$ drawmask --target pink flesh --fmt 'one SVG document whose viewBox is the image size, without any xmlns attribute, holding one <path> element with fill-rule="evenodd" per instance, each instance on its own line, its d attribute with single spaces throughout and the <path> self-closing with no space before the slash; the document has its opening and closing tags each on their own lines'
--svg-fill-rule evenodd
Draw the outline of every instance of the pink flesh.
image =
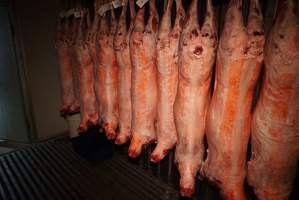
<svg viewBox="0 0 299 200">
<path fill-rule="evenodd" d="M 175 126 L 173 110 L 174 103 L 177 91 L 178 75 L 178 51 L 179 39 L 181 34 L 183 22 L 185 15 L 184 9 L 182 6 L 181 0 L 176 0 L 176 18 L 175 22 L 174 27 L 171 27 L 171 11 L 173 0 L 169 0 L 161 22 L 159 31 L 158 35 L 157 50 L 157 63 L 158 71 L 157 75 L 158 85 L 158 93 L 157 116 L 156 132 L 157 136 L 157 145 L 151 156 L 151 161 L 158 162 L 162 160 L 170 149 L 172 149 L 176 143 L 177 139 L 176 127 Z"/>
<path fill-rule="evenodd" d="M 157 83 L 156 48 L 156 38 L 158 22 L 158 15 L 156 9 L 154 0 L 150 0 L 150 16 L 146 27 L 144 27 L 144 7 L 138 11 L 137 15 L 135 18 L 135 24 L 130 41 L 130 47 L 132 66 L 132 132 L 132 138 L 129 150 L 129 156 L 136 157 L 141 153 L 142 147 L 150 143 L 156 139 L 154 123 L 155 123 L 157 98 Z"/>
<path fill-rule="evenodd" d="M 176 147 L 175 158 L 180 174 L 180 187 L 182 196 L 191 196 L 194 190 L 196 175 L 201 166 L 203 161 L 204 147 L 203 143 L 205 126 L 205 117 L 209 101 L 212 70 L 214 63 L 216 47 L 216 34 L 215 19 L 211 0 L 207 0 L 207 12 L 204 24 L 200 30 L 198 20 L 198 10 L 197 8 L 198 0 L 193 0 L 189 10 L 188 17 L 181 36 L 179 50 L 179 77 L 177 94 L 174 107 L 174 112 L 175 120 L 178 136 L 178 142 Z"/>
<path fill-rule="evenodd" d="M 71 61 L 73 72 L 72 70 L 73 78 L 73 85 L 74 89 L 75 103 L 74 102 L 77 111 L 80 112 L 80 98 L 79 75 L 78 71 L 79 67 L 79 63 L 76 51 L 76 41 L 80 26 L 80 19 L 73 19 L 70 28 L 71 31 L 68 37 L 68 41 L 69 51 L 71 57 Z"/>
<path fill-rule="evenodd" d="M 119 133 L 115 142 L 115 143 L 120 145 L 126 143 L 130 139 L 131 135 L 132 106 L 131 105 L 131 78 L 132 66 L 130 56 L 129 41 L 134 22 L 135 11 L 134 4 L 134 0 L 130 0 L 131 21 L 128 30 L 126 23 L 126 17 L 128 2 L 128 0 L 124 0 L 125 4 L 123 7 L 122 13 L 120 17 L 118 26 L 116 34 L 114 40 L 114 47 L 116 55 L 116 59 L 118 67 L 119 67 L 118 72 L 118 95 L 119 117 Z"/>
<path fill-rule="evenodd" d="M 283 1 L 277 18 L 266 43 L 265 52 L 265 70 L 263 83 L 258 103 L 254 113 L 252 124 L 252 153 L 251 160 L 248 165 L 248 183 L 253 186 L 258 199 L 263 200 L 287 200 L 292 190 L 292 184 L 295 177 L 299 153 L 299 17 L 299 13 L 295 14 L 295 1 Z"/>
<path fill-rule="evenodd" d="M 65 116 L 73 114 L 79 112 L 79 107 L 77 103 L 75 93 L 74 86 L 73 67 L 72 58 L 70 50 L 70 46 L 67 40 L 68 34 L 72 33 L 69 29 L 69 22 L 67 21 L 62 22 L 61 18 L 60 20 L 57 27 L 56 34 L 56 39 L 55 39 L 59 62 L 60 87 L 61 89 L 61 107 L 60 111 L 61 115 L 65 117 Z"/>
<path fill-rule="evenodd" d="M 77 40 L 76 45 L 76 50 L 78 61 L 79 86 L 81 107 L 81 122 L 78 129 L 79 132 L 86 132 L 89 127 L 97 125 L 98 121 L 98 113 L 96 104 L 96 100 L 94 88 L 94 68 L 91 55 L 89 51 L 88 47 L 84 33 L 87 30 L 83 30 L 82 21 L 81 19 L 81 26 Z"/>
<path fill-rule="evenodd" d="M 229 5 L 224 24 L 224 29 L 221 35 L 219 47 L 217 52 L 215 89 L 212 98 L 206 121 L 206 130 L 208 146 L 208 156 L 202 169 L 202 173 L 211 182 L 220 188 L 221 193 L 224 198 L 228 200 L 242 200 L 246 199 L 243 187 L 246 174 L 246 157 L 248 141 L 250 132 L 251 112 L 253 93 L 260 71 L 263 55 L 264 36 L 262 29 L 262 16 L 259 7 L 258 0 L 252 0 L 250 4 L 250 13 L 247 28 L 244 25 L 241 10 L 242 1 L 238 0 L 232 0 Z"/>
<path fill-rule="evenodd" d="M 118 94 L 117 90 L 118 80 L 118 69 L 116 61 L 115 52 L 113 48 L 113 40 L 116 29 L 116 22 L 114 17 L 113 18 L 112 23 L 110 29 L 105 15 L 101 19 L 100 31 L 98 39 L 99 43 L 98 61 L 98 65 L 96 68 L 96 78 L 97 76 L 96 85 L 96 91 L 98 102 L 99 112 L 101 116 L 101 122 L 106 134 L 108 139 L 115 139 L 116 135 L 116 129 L 118 125 Z M 115 12 L 112 12 L 113 16 Z"/>
<path fill-rule="evenodd" d="M 91 56 L 94 67 L 96 66 L 97 62 L 97 33 L 99 20 L 99 16 L 100 15 L 96 14 L 90 27 L 88 30 L 86 37 L 86 42 L 88 46 L 89 52 Z M 91 23 L 90 21 L 89 23 Z"/>
</svg>

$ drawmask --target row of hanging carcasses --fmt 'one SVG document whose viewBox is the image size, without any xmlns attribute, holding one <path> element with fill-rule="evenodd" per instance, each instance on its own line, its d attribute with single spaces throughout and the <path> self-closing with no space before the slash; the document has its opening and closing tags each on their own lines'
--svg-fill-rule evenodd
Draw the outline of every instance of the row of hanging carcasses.
<svg viewBox="0 0 299 200">
<path fill-rule="evenodd" d="M 154 163 L 162 160 L 169 150 L 176 146 L 175 158 L 181 176 L 180 183 L 182 196 L 191 196 L 194 190 L 195 178 L 198 172 L 220 188 L 221 193 L 225 199 L 245 199 L 244 182 L 246 177 L 259 199 L 287 199 L 292 189 L 292 183 L 295 176 L 299 153 L 299 32 L 298 3 L 294 0 L 279 0 L 276 20 L 264 46 L 265 39 L 262 15 L 258 0 L 250 0 L 248 23 L 244 25 L 242 13 L 242 0 L 231 0 L 226 11 L 222 33 L 217 33 L 217 22 L 211 0 L 205 2 L 205 18 L 200 26 L 198 22 L 198 0 L 192 0 L 187 16 L 180 0 L 169 0 L 164 10 L 162 18 L 159 22 L 155 1 L 151 0 L 135 14 L 135 2 L 125 0 L 120 18 L 116 18 L 113 9 L 106 11 L 101 17 L 96 13 L 91 21 L 90 13 L 84 9 L 72 19 L 64 18 L 59 20 L 56 42 L 60 63 L 62 102 L 61 114 L 65 116 L 81 112 L 81 121 L 78 131 L 84 134 L 89 127 L 98 125 L 104 129 L 108 139 L 115 139 L 116 144 L 123 144 L 130 140 L 129 156 L 137 157 L 145 145 L 157 141 L 157 145 L 150 158 Z M 253 111 L 253 96 L 264 59 L 265 68 L 257 105 Z M 251 133 L 251 161 L 247 163 L 246 157 Z M 216 60 L 215 81 L 212 80 Z M 206 136 L 208 149 L 204 145 Z M 127 21 L 128 15 L 131 20 Z"/>
</svg>

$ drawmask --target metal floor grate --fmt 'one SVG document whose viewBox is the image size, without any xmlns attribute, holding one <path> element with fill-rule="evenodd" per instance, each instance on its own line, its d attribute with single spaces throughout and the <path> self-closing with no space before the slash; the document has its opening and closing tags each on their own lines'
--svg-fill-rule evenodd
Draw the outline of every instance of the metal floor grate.
<svg viewBox="0 0 299 200">
<path fill-rule="evenodd" d="M 177 199 L 177 193 L 170 187 L 162 183 L 156 178 L 145 174 L 141 169 L 129 163 L 118 154 L 111 160 L 98 164 L 88 162 L 80 157 L 73 151 L 71 143 L 65 139 L 44 143 L 3 155 L 0 158 L 0 199 L 7 200 L 69 200 L 78 200 L 133 199 Z"/>
<path fill-rule="evenodd" d="M 158 165 L 154 165 L 148 161 L 148 156 L 152 149 L 150 146 L 139 159 L 129 162 L 126 155 L 127 147 L 120 147 L 116 148 L 116 153 L 113 159 L 101 163 L 89 162 L 80 157 L 73 149 L 71 142 L 67 139 L 59 139 L 52 141 L 43 143 L 5 154 L 0 156 L 0 200 L 127 200 L 172 200 L 185 199 L 179 197 L 177 190 L 179 181 L 178 173 L 173 164 L 173 151 Z M 198 180 L 195 193 L 192 199 L 213 200 L 219 199 L 217 191 L 204 181 Z M 297 191 L 291 199 L 297 199 Z M 255 199 L 250 196 L 249 200 Z"/>
</svg>

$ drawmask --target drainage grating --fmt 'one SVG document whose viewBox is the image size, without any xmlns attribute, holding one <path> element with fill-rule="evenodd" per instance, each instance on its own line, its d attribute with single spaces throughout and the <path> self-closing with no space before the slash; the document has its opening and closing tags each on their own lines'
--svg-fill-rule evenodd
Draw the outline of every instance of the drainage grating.
<svg viewBox="0 0 299 200">
<path fill-rule="evenodd" d="M 78 154 L 74 152 L 73 147 L 68 139 L 60 139 L 35 145 L 0 156 L 0 200 L 127 200 L 172 200 L 185 199 L 179 197 L 177 190 L 178 190 L 179 175 L 173 162 L 173 151 L 158 165 L 153 164 L 148 161 L 149 154 L 152 150 L 152 146 L 145 150 L 143 154 L 139 159 L 128 162 L 127 153 L 127 147 L 116 147 L 116 152 L 114 158 L 101 163 L 89 162 L 81 158 Z M 219 200 L 218 191 L 204 181 L 198 180 L 195 193 L 192 199 L 211 200 Z M 299 193 L 295 192 L 290 199 L 297 199 Z M 256 199 L 252 195 L 249 195 L 248 200 Z"/>
<path fill-rule="evenodd" d="M 71 143 L 66 139 L 62 139 L 40 144 L 0 156 L 0 199 L 7 200 L 69 200 L 77 200 L 134 199 L 153 199 L 157 200 L 162 199 L 178 199 L 176 191 L 165 184 L 161 183 L 158 179 L 143 172 L 143 170 L 129 163 L 122 156 L 117 155 L 111 160 L 101 163 L 91 163 L 81 158 L 73 151 Z"/>
</svg>

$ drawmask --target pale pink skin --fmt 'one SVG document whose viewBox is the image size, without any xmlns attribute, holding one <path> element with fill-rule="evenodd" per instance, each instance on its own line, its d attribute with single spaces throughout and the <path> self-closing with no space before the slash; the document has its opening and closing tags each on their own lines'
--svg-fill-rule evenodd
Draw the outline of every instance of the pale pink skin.
<svg viewBox="0 0 299 200">
<path fill-rule="evenodd" d="M 89 55 L 92 62 L 93 68 L 93 79 L 94 92 L 96 99 L 96 104 L 97 118 L 98 122 L 101 118 L 98 106 L 96 92 L 96 86 L 95 88 L 96 82 L 96 78 L 95 74 L 98 61 L 97 58 L 97 37 L 99 22 L 99 15 L 97 14 L 93 16 L 95 17 L 94 18 L 92 22 L 90 21 L 90 17 L 88 14 L 87 19 L 88 29 L 85 37 L 85 41 L 86 45 L 88 48 Z M 97 7 L 95 9 L 95 13 L 96 13 Z M 95 123 L 98 124 L 99 124 L 99 122 Z"/>
<path fill-rule="evenodd" d="M 131 93 L 131 79 L 132 65 L 130 55 L 129 41 L 134 24 L 135 10 L 134 0 L 130 0 L 129 4 L 130 8 L 131 21 L 129 27 L 127 27 L 126 22 L 126 16 L 128 4 L 128 0 L 125 0 L 121 16 L 120 17 L 116 33 L 114 40 L 114 47 L 116 55 L 116 60 L 119 68 L 118 71 L 118 95 L 119 117 L 119 132 L 117 137 L 115 143 L 120 145 L 126 143 L 131 137 L 131 124 L 132 116 Z"/>
<path fill-rule="evenodd" d="M 180 175 L 180 191 L 182 196 L 191 196 L 194 191 L 196 175 L 202 164 L 204 151 L 204 143 L 205 118 L 210 96 L 210 86 L 217 44 L 216 37 L 216 23 L 211 0 L 207 0 L 207 12 L 204 23 L 200 30 L 197 17 L 198 11 L 197 6 L 199 0 L 193 0 L 189 10 L 187 19 L 180 39 L 179 50 L 179 77 L 177 94 L 174 107 L 174 114 L 176 127 L 178 135 L 178 140 L 175 153 L 175 160 L 177 164 Z"/>
<path fill-rule="evenodd" d="M 88 46 L 89 52 L 91 56 L 94 67 L 96 67 L 97 63 L 97 36 L 99 20 L 99 16 L 100 15 L 96 14 L 92 22 L 89 21 L 91 20 L 88 20 L 89 28 L 87 32 L 86 38 L 86 42 Z M 96 8 L 95 11 L 96 13 Z"/>
<path fill-rule="evenodd" d="M 73 80 L 72 67 L 71 62 L 71 58 L 68 52 L 68 47 L 66 39 L 66 35 L 68 31 L 68 29 L 67 22 L 62 22 L 62 19 L 59 19 L 56 30 L 55 41 L 55 46 L 57 50 L 58 59 L 59 63 L 59 71 L 61 99 L 61 105 L 60 112 L 62 116 L 65 116 L 71 113 L 75 97 L 74 95 Z"/>
<path fill-rule="evenodd" d="M 246 161 L 247 147 L 250 133 L 251 111 L 254 88 L 260 73 L 261 66 L 263 58 L 264 34 L 262 30 L 262 17 L 259 5 L 258 0 L 250 0 L 250 8 L 249 21 L 247 27 L 244 27 L 241 8 L 242 0 L 232 0 L 229 5 L 224 24 L 224 29 L 221 35 L 217 55 L 215 88 L 209 108 L 206 121 L 206 131 L 208 146 L 207 158 L 201 171 L 203 176 L 218 187 L 224 199 L 231 200 L 245 200 L 244 185 L 244 181 L 246 174 Z"/>
<path fill-rule="evenodd" d="M 116 129 L 118 125 L 118 93 L 117 89 L 118 85 L 118 65 L 117 67 L 115 52 L 113 46 L 113 41 L 116 29 L 116 21 L 113 9 L 112 10 L 112 24 L 108 25 L 107 19 L 105 15 L 101 17 L 100 24 L 100 30 L 98 36 L 99 47 L 98 58 L 98 64 L 96 68 L 96 91 L 98 102 L 99 112 L 101 116 L 100 122 L 105 130 L 106 136 L 109 140 L 116 139 Z"/>
<path fill-rule="evenodd" d="M 248 182 L 254 189 L 255 193 L 259 200 L 287 200 L 292 190 L 292 185 L 295 177 L 299 153 L 299 56 L 299 12 L 295 13 L 295 1 L 289 0 L 281 1 L 277 18 L 275 23 L 266 42 L 265 53 L 265 66 L 264 77 L 260 94 L 257 106 L 254 112 L 252 123 L 252 153 L 251 160 L 248 164 Z"/>
<path fill-rule="evenodd" d="M 84 30 L 83 24 L 85 19 L 87 18 L 83 18 L 80 23 L 81 27 L 79 31 L 76 43 L 76 50 L 78 61 L 79 66 L 78 67 L 80 95 L 80 100 L 81 104 L 80 108 L 81 110 L 80 115 L 81 113 L 81 121 L 78 130 L 80 132 L 86 132 L 90 126 L 94 126 L 98 124 L 98 113 L 95 93 L 94 88 L 94 67 L 91 55 L 89 51 L 88 46 L 86 42 L 86 30 Z"/>
<path fill-rule="evenodd" d="M 76 51 L 76 43 L 80 26 L 80 19 L 73 19 L 69 26 L 69 29 L 70 31 L 67 37 L 67 40 L 69 52 L 71 59 L 72 70 L 73 78 L 73 82 L 74 94 L 75 98 L 74 103 L 77 112 L 80 112 L 80 98 L 79 75 L 78 71 L 79 67 L 79 63 Z"/>
<path fill-rule="evenodd" d="M 58 57 L 59 63 L 59 71 L 61 94 L 61 106 L 60 111 L 61 115 L 65 117 L 65 116 L 78 112 L 76 108 L 75 101 L 74 87 L 73 80 L 73 75 L 72 58 L 69 51 L 69 46 L 67 40 L 67 35 L 70 33 L 68 20 L 64 18 L 64 22 L 62 19 L 59 19 L 56 32 L 55 41 L 55 46 L 57 50 Z"/>
<path fill-rule="evenodd" d="M 129 157 L 135 157 L 139 156 L 144 146 L 156 140 L 155 128 L 154 125 L 156 116 L 157 96 L 157 86 L 156 43 L 156 38 L 158 26 L 158 15 L 156 9 L 154 0 L 149 0 L 150 8 L 150 15 L 146 28 L 144 25 L 144 7 L 139 10 L 135 18 L 134 27 L 130 40 L 130 47 L 132 66 L 132 133 L 132 138 L 129 150 Z"/>
<path fill-rule="evenodd" d="M 150 158 L 152 162 L 158 162 L 162 160 L 168 152 L 169 150 L 173 148 L 176 143 L 177 139 L 176 127 L 175 126 L 173 110 L 174 103 L 177 91 L 178 75 L 178 53 L 179 39 L 181 34 L 185 12 L 181 2 L 181 0 L 176 0 L 176 19 L 173 27 L 171 27 L 171 9 L 173 4 L 173 0 L 169 0 L 165 11 L 162 18 L 159 29 L 157 45 L 157 65 L 158 71 L 157 75 L 158 87 L 157 119 L 156 127 L 157 141 L 157 145 Z"/>
</svg>

